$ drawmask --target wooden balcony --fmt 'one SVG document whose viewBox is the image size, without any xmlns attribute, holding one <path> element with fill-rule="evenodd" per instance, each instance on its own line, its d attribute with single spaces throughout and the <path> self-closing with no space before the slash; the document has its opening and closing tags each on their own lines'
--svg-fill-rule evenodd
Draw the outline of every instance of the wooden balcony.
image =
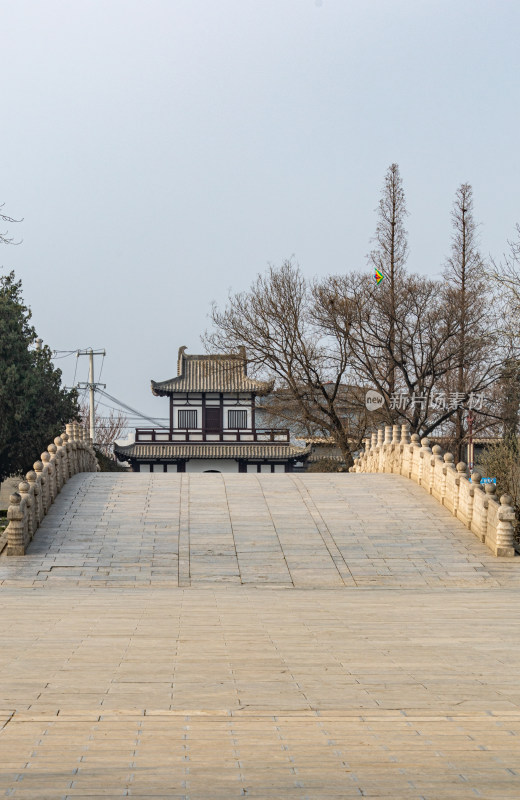
<svg viewBox="0 0 520 800">
<path fill-rule="evenodd" d="M 209 429 L 177 429 L 171 430 L 163 428 L 138 428 L 135 432 L 135 442 L 159 442 L 163 443 L 188 442 L 253 442 L 290 443 L 290 429 L 269 429 L 265 428 L 249 429 L 225 429 L 217 432 Z"/>
</svg>

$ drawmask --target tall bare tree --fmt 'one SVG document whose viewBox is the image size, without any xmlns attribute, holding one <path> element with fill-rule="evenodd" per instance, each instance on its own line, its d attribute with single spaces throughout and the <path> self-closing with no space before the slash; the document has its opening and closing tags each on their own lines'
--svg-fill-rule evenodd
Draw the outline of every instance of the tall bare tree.
<svg viewBox="0 0 520 800">
<path fill-rule="evenodd" d="M 520 225 L 516 224 L 517 239 L 508 241 L 508 249 L 499 261 L 492 259 L 487 272 L 487 277 L 495 288 L 497 294 L 496 298 L 499 310 L 497 329 L 497 334 L 504 353 L 500 384 L 500 403 L 503 421 L 503 434 L 510 442 L 515 452 L 518 452 L 518 436 L 520 421 Z"/>
<path fill-rule="evenodd" d="M 478 227 L 474 219 L 473 208 L 473 193 L 471 185 L 464 183 L 457 190 L 452 210 L 452 232 L 451 253 L 446 262 L 443 275 L 446 284 L 445 291 L 446 302 L 457 324 L 457 343 L 452 370 L 444 387 L 462 399 L 454 415 L 454 428 L 452 436 L 452 446 L 459 461 L 462 456 L 462 448 L 467 429 L 467 412 L 464 407 L 471 394 L 482 392 L 494 384 L 498 377 L 498 364 L 490 355 L 494 345 L 490 315 L 491 304 L 484 274 L 484 262 L 478 247 Z"/>
<path fill-rule="evenodd" d="M 498 326 L 498 331 L 503 338 L 510 355 L 516 358 L 520 358 L 520 224 L 516 224 L 517 239 L 508 241 L 509 251 L 505 252 L 500 260 L 492 259 L 486 275 L 497 288 L 501 304 L 500 322 Z"/>
<path fill-rule="evenodd" d="M 396 295 L 398 284 L 404 273 L 404 269 L 408 254 L 407 232 L 404 227 L 404 221 L 407 214 L 404 191 L 398 165 L 394 163 L 388 168 L 384 181 L 382 195 L 377 209 L 378 219 L 374 240 L 376 245 L 369 255 L 369 263 L 383 274 L 386 284 L 384 288 L 386 301 L 385 308 L 387 318 L 386 323 L 388 328 L 386 335 L 388 350 L 388 382 L 390 394 L 395 391 L 395 368 L 393 356 L 395 344 L 397 317 L 397 299 Z"/>
<path fill-rule="evenodd" d="M 231 295 L 225 310 L 219 310 L 214 304 L 211 315 L 214 328 L 203 337 L 207 347 L 223 352 L 234 351 L 245 345 L 251 370 L 261 376 L 276 379 L 271 410 L 274 416 L 297 420 L 309 431 L 321 432 L 332 437 L 340 449 L 348 467 L 353 463 L 352 453 L 364 434 L 363 423 L 351 413 L 346 397 L 345 384 L 349 379 L 350 357 L 350 343 L 341 330 L 324 330 L 323 321 L 326 310 L 320 306 L 322 298 L 316 293 L 293 263 L 286 261 L 278 268 L 271 266 L 264 275 L 259 275 L 247 292 Z"/>
</svg>

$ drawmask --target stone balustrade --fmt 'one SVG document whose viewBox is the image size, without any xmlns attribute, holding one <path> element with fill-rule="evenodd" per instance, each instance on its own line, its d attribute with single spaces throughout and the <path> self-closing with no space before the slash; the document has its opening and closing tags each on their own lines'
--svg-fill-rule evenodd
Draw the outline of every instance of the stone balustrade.
<svg viewBox="0 0 520 800">
<path fill-rule="evenodd" d="M 515 513 L 509 495 L 502 495 L 499 500 L 495 495 L 496 487 L 492 484 L 481 485 L 481 476 L 474 472 L 468 480 L 466 473 L 466 464 L 462 463 L 455 465 L 452 453 L 443 454 L 439 445 L 431 447 L 428 438 L 421 439 L 416 433 L 410 437 L 409 426 L 405 425 L 384 426 L 364 440 L 364 449 L 356 460 L 350 471 L 360 473 L 392 473 L 404 476 L 415 481 L 442 504 L 498 556 L 513 557 L 515 553 L 514 537 Z"/>
<path fill-rule="evenodd" d="M 93 472 L 99 469 L 93 446 L 84 429 L 79 423 L 73 422 L 66 425 L 66 432 L 55 438 L 28 473 L 25 480 L 19 483 L 18 491 L 11 495 L 7 516 L 9 521 L 6 531 L 7 537 L 7 556 L 23 556 L 41 522 L 64 485 L 72 476 L 80 472 Z"/>
</svg>

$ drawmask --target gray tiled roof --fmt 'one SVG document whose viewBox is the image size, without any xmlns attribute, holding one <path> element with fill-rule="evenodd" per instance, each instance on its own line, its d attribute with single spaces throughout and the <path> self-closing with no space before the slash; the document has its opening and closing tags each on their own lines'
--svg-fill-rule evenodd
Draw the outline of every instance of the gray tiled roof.
<svg viewBox="0 0 520 800">
<path fill-rule="evenodd" d="M 152 393 L 157 396 L 169 394 L 173 392 L 254 392 L 262 396 L 272 391 L 273 383 L 255 380 L 247 376 L 245 352 L 237 354 L 213 355 L 185 355 L 184 348 L 180 348 L 178 362 L 178 375 L 172 379 L 160 382 L 151 381 Z"/>
<path fill-rule="evenodd" d="M 119 460 L 136 459 L 142 461 L 158 459 L 166 461 L 178 459 L 245 459 L 249 460 L 260 459 L 267 459 L 275 461 L 286 461 L 290 459 L 304 458 L 310 453 L 310 448 L 302 448 L 289 444 L 257 443 L 258 442 L 240 443 L 201 442 L 197 443 L 139 443 L 128 445 L 116 445 L 114 449 Z"/>
<path fill-rule="evenodd" d="M 322 450 L 321 448 L 318 450 L 313 450 L 308 457 L 308 462 L 312 463 L 324 460 L 334 461 L 338 463 L 344 463 L 344 458 L 340 451 L 335 451 L 331 449 L 327 450 Z"/>
</svg>

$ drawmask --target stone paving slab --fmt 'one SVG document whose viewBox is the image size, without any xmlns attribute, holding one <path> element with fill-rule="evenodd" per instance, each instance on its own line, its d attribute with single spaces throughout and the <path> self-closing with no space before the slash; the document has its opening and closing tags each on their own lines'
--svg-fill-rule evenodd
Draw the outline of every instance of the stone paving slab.
<svg viewBox="0 0 520 800">
<path fill-rule="evenodd" d="M 429 800 L 520 797 L 520 599 L 519 560 L 495 559 L 483 545 L 420 488 L 394 475 L 183 476 L 153 475 L 79 475 L 66 486 L 24 558 L 0 560 L 0 798 L 179 798 L 193 800 L 243 797 L 312 800 L 339 798 L 411 798 Z"/>
<path fill-rule="evenodd" d="M 267 589 L 229 587 L 134 590 L 65 588 L 49 591 L 5 587 L 1 590 L 0 797 L 202 797 L 315 798 L 358 797 L 453 798 L 517 798 L 520 794 L 520 692 L 518 688 L 520 609 L 518 589 L 494 589 L 483 598 L 479 590 Z"/>
<path fill-rule="evenodd" d="M 467 529 L 422 488 L 400 476 L 325 474 L 302 475 L 138 474 L 105 473 L 76 475 L 64 488 L 23 558 L 0 558 L 0 584 L 53 587 L 66 584 L 128 587 L 205 585 L 214 583 L 329 588 L 376 586 L 402 588 L 520 586 L 520 569 L 517 559 L 497 559 Z"/>
</svg>

